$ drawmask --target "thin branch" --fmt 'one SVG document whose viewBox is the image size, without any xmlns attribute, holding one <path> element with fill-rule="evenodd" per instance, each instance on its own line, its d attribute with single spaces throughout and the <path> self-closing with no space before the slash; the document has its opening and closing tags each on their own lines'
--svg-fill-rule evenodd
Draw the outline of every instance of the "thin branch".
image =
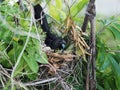
<svg viewBox="0 0 120 90">
<path fill-rule="evenodd" d="M 94 5 L 95 0 L 90 0 L 87 8 L 84 20 L 82 27 L 82 31 L 85 32 L 86 32 L 86 29 L 91 15 L 95 16 L 96 12 L 94 10 L 95 6 Z"/>
<path fill-rule="evenodd" d="M 28 34 L 30 35 L 29 36 L 38 40 L 39 40 L 39 36 L 38 38 L 37 34 L 30 32 L 29 34 L 28 32 L 21 30 L 16 30 L 8 23 L 6 21 L 1 14 L 0 12 L 0 20 L 2 21 L 2 25 L 3 24 L 7 27 L 9 27 L 9 30 L 14 33 L 22 36 L 28 36 Z M 18 27 L 18 29 L 19 29 L 19 28 Z"/>
<path fill-rule="evenodd" d="M 84 20 L 82 27 L 82 31 L 85 32 L 86 32 L 87 24 L 88 26 L 89 17 L 86 13 Z"/>
<path fill-rule="evenodd" d="M 33 19 L 34 15 L 33 14 L 33 10 L 32 5 L 30 5 L 31 7 L 31 20 L 29 32 L 24 46 L 20 54 L 14 67 L 13 66 L 13 70 L 11 76 L 11 90 L 13 90 L 14 86 L 14 82 L 13 77 L 14 79 L 14 74 L 19 63 L 23 54 L 28 42 L 30 37 L 30 33 L 32 29 Z"/>
<path fill-rule="evenodd" d="M 62 80 L 60 80 L 60 83 L 63 89 L 64 90 L 71 90 L 71 88 L 67 83 Z"/>
<path fill-rule="evenodd" d="M 34 82 L 24 83 L 25 86 L 35 86 L 39 84 L 48 83 L 54 81 L 56 81 L 60 78 L 55 77 L 54 78 L 44 79 L 46 80 L 41 80 Z"/>
</svg>

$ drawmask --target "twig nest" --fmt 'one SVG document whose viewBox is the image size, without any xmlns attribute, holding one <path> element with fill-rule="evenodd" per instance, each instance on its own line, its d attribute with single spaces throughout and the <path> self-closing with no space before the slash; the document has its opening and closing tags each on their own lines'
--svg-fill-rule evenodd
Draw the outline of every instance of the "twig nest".
<svg viewBox="0 0 120 90">
<path fill-rule="evenodd" d="M 67 53 L 57 53 L 49 52 L 48 54 L 47 52 L 48 60 L 50 65 L 48 73 L 52 75 L 55 75 L 57 73 L 57 69 L 59 69 L 63 66 L 66 66 L 67 65 L 66 62 L 69 62 L 75 59 L 72 59 L 77 56 Z"/>
</svg>

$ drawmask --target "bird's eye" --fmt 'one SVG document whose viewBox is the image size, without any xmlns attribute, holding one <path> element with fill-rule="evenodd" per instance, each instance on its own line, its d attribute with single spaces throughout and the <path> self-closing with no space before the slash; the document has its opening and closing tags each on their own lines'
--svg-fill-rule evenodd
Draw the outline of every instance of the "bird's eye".
<svg viewBox="0 0 120 90">
<path fill-rule="evenodd" d="M 62 40 L 59 45 L 60 45 L 60 49 L 65 49 L 66 45 L 66 42 L 63 40 Z"/>
<path fill-rule="evenodd" d="M 62 48 L 64 49 L 65 48 L 65 44 L 62 44 Z"/>
</svg>

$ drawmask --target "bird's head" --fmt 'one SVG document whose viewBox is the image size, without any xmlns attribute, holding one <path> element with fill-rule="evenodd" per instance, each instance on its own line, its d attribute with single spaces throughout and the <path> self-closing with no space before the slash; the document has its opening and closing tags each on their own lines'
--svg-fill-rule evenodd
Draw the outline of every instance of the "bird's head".
<svg viewBox="0 0 120 90">
<path fill-rule="evenodd" d="M 59 42 L 58 48 L 61 49 L 65 49 L 66 45 L 65 39 L 64 41 L 63 39 L 60 41 Z"/>
<path fill-rule="evenodd" d="M 46 41 L 45 41 L 47 45 L 51 47 L 51 49 L 57 50 L 58 49 L 62 50 L 63 49 L 65 48 L 66 44 L 65 40 L 59 37 L 56 37 L 56 38 L 52 40 L 50 39 L 46 39 Z"/>
</svg>

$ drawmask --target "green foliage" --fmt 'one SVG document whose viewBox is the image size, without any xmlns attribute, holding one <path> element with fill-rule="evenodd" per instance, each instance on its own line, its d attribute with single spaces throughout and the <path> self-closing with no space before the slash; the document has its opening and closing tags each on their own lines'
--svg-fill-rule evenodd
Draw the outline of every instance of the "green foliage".
<svg viewBox="0 0 120 90">
<path fill-rule="evenodd" d="M 106 20 L 102 20 L 99 22 L 103 24 L 103 26 L 102 30 L 98 31 L 97 38 L 97 74 L 98 86 L 98 90 L 106 90 L 110 89 L 115 90 L 119 90 L 120 88 L 120 64 L 119 66 L 120 62 L 119 60 L 120 60 L 119 54 L 120 56 L 119 49 L 120 51 L 119 45 L 115 44 L 118 43 L 120 40 L 120 28 L 119 17 L 117 18 L 111 17 L 113 18 L 110 18 Z M 106 41 L 106 38 L 110 38 L 111 40 L 109 41 L 114 43 L 107 44 L 110 43 Z M 111 46 L 115 46 L 113 47 L 111 49 Z M 109 33 L 110 31 L 111 33 L 111 34 Z M 113 36 L 113 37 L 111 36 L 112 34 Z M 103 37 L 105 38 L 100 38 Z M 115 41 L 112 41 L 113 40 Z M 113 44 L 115 45 L 112 45 Z"/>
<path fill-rule="evenodd" d="M 55 0 L 56 6 L 58 9 L 62 9 L 62 0 Z"/>
<path fill-rule="evenodd" d="M 113 23 L 112 25 L 107 28 L 112 32 L 112 33 L 115 39 L 120 39 L 120 29 L 119 31 L 120 27 L 120 24 L 116 23 Z"/>
<path fill-rule="evenodd" d="M 63 2 L 63 0 L 55 0 L 55 4 L 53 4 L 53 1 L 50 1 L 49 4 L 49 12 L 52 17 L 56 20 L 62 23 L 63 21 L 64 23 L 64 21 L 67 17 L 68 14 L 71 14 L 72 18 L 77 20 L 79 19 L 74 16 L 79 15 L 77 14 L 81 12 L 81 11 L 85 6 L 88 2 L 88 0 L 77 0 L 76 3 L 71 6 L 70 7 L 70 4 L 68 8 L 66 4 L 65 5 L 64 7 L 63 5 L 64 0 Z M 66 8 L 64 8 L 65 6 L 66 6 Z M 69 11 L 70 9 L 70 13 Z M 68 12 L 65 12 L 66 11 Z"/>
<path fill-rule="evenodd" d="M 32 38 L 36 36 L 37 36 L 36 28 L 34 25 L 31 27 L 32 29 L 30 37 L 28 43 L 26 41 L 27 38 L 29 33 L 30 25 L 31 22 L 30 17 L 30 13 L 31 13 L 28 9 L 27 11 L 27 6 L 25 10 L 25 11 L 20 10 L 20 9 L 17 3 L 13 3 L 15 4 L 12 6 L 11 6 L 6 2 L 0 6 L 0 29 L 1 27 L 0 34 L 0 56 L 3 56 L 1 57 L 0 58 L 0 64 L 5 67 L 8 68 L 10 68 L 15 67 L 16 63 L 17 62 L 19 57 L 22 52 L 23 48 L 25 47 L 25 43 L 27 43 L 27 45 L 23 53 L 19 63 L 18 63 L 14 73 L 14 77 L 21 77 L 25 76 L 29 79 L 35 80 L 33 79 L 37 78 L 37 74 L 39 69 L 39 63 L 46 64 L 48 63 L 46 53 L 42 51 L 41 47 L 41 43 L 39 38 Z M 18 25 L 16 25 L 15 19 L 18 19 Z M 41 29 L 38 28 L 39 33 L 41 33 Z M 23 73 L 26 73 L 24 76 Z M 43 38 L 40 39 L 43 40 Z"/>
<path fill-rule="evenodd" d="M 97 52 L 96 57 L 97 55 L 96 61 L 96 65 L 97 89 L 100 90 L 120 90 L 120 17 L 112 17 L 105 20 L 100 20 L 96 23 L 100 25 L 100 27 L 97 27 L 96 36 L 96 48 Z M 30 27 L 31 20 L 30 19 L 31 14 L 28 8 L 28 4 L 26 4 L 27 2 L 22 3 L 25 5 L 25 10 L 22 11 L 19 7 L 17 3 L 14 3 L 12 7 L 7 2 L 3 2 L 0 6 L 0 65 L 1 65 L 6 68 L 10 69 L 15 66 L 19 56 L 21 52 L 25 46 L 26 41 Z M 42 32 L 39 28 L 37 29 L 39 33 L 36 32 L 36 27 L 32 24 L 32 29 L 31 33 L 32 33 L 27 44 L 27 45 L 17 66 L 14 73 L 14 78 L 18 79 L 21 78 L 21 81 L 26 82 L 37 79 L 39 69 L 39 64 L 47 64 L 48 62 L 47 58 L 46 53 L 42 51 L 41 46 L 41 41 L 39 41 L 44 39 L 42 38 L 33 38 Z M 54 0 L 54 4 L 53 5 L 53 1 L 46 0 L 47 3 L 48 1 L 48 9 L 50 16 L 56 20 L 56 21 L 61 23 L 63 24 L 66 18 L 69 13 L 68 9 L 70 9 L 70 12 L 73 19 L 76 24 L 76 21 L 79 25 L 83 22 L 78 22 L 80 18 L 81 17 L 77 17 L 86 4 L 87 4 L 88 0 L 77 0 L 77 3 L 73 4 L 72 7 L 68 8 L 67 6 L 63 4 L 63 0 Z M 83 68 L 80 61 L 76 67 L 74 75 L 72 75 L 68 76 L 66 80 L 68 84 L 70 84 L 73 88 L 73 90 L 85 90 L 85 82 L 84 84 L 86 77 L 86 62 L 83 63 Z M 10 77 L 4 88 L 6 90 L 8 90 L 11 84 L 11 82 Z M 19 24 L 18 26 L 15 24 L 14 17 L 18 19 L 19 20 Z M 15 90 L 18 87 L 14 87 Z"/>
<path fill-rule="evenodd" d="M 74 4 L 70 9 L 70 11 L 73 17 L 75 17 L 84 7 L 88 2 L 88 0 L 79 0 L 78 3 Z"/>
<path fill-rule="evenodd" d="M 62 2 L 63 4 L 63 1 L 61 0 L 55 0 L 55 4 L 53 4 L 53 1 L 49 2 L 48 7 L 49 5 L 49 12 L 52 17 L 56 20 L 62 22 L 63 22 L 63 21 L 66 17 L 66 13 L 62 10 L 63 6 Z"/>
<path fill-rule="evenodd" d="M 103 25 L 103 30 L 106 30 L 108 29 L 111 33 L 113 35 L 114 39 L 118 39 L 119 41 L 120 37 L 120 34 L 119 36 L 120 32 L 120 25 L 119 20 L 120 22 L 119 18 L 113 17 L 110 18 L 105 20 L 100 20 L 100 21 Z M 104 32 L 107 33 L 105 31 L 103 32 L 99 31 L 99 32 L 104 33 Z"/>
</svg>

